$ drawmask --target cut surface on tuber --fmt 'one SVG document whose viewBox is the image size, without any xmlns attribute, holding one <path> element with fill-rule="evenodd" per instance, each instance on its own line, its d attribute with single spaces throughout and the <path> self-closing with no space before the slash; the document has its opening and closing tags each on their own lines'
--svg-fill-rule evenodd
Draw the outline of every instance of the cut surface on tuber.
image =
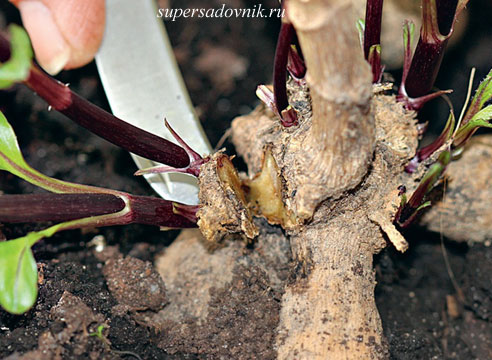
<svg viewBox="0 0 492 360">
<path fill-rule="evenodd" d="M 283 201 L 282 192 L 282 182 L 280 176 L 280 172 L 276 162 L 272 154 L 271 147 L 269 146 L 265 149 L 261 172 L 256 175 L 253 180 L 247 181 L 246 184 L 249 189 L 248 198 L 250 208 L 255 215 L 265 217 L 270 224 L 280 225 L 285 228 L 290 228 L 296 223 L 293 214 L 287 210 Z"/>
</svg>

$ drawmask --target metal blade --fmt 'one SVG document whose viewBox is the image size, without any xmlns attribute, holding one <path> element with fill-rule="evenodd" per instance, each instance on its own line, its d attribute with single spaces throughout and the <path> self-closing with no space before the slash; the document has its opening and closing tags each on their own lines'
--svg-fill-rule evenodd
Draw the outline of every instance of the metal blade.
<svg viewBox="0 0 492 360">
<path fill-rule="evenodd" d="M 194 150 L 201 154 L 210 154 L 211 147 L 196 116 L 174 57 L 170 43 L 163 24 L 157 17 L 157 9 L 153 0 L 106 0 L 107 9 L 106 30 L 102 46 L 96 57 L 97 66 L 110 105 L 114 115 L 136 126 L 172 141 L 176 142 L 164 125 L 165 116 L 173 128 Z M 157 193 L 166 199 L 189 204 L 197 204 L 198 186 L 195 178 L 186 174 L 152 174 L 144 176 Z M 156 163 L 132 154 L 137 165 L 140 169 L 158 165 Z"/>
</svg>

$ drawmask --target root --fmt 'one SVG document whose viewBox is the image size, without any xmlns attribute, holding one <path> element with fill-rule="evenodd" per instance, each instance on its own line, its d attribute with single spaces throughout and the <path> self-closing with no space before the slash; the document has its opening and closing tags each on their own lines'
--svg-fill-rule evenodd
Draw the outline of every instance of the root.
<svg viewBox="0 0 492 360">
<path fill-rule="evenodd" d="M 306 278 L 301 277 L 292 285 L 288 287 L 282 301 L 281 320 L 277 341 L 280 359 L 355 359 L 386 358 L 388 354 L 381 323 L 374 299 L 375 276 L 372 264 L 373 253 L 379 251 L 372 246 L 376 244 L 381 248 L 386 244 L 378 227 L 370 222 L 363 212 L 346 213 L 325 223 L 323 211 L 318 211 L 320 222 L 306 228 L 297 235 L 290 238 L 298 260 L 305 263 L 307 271 Z"/>
</svg>

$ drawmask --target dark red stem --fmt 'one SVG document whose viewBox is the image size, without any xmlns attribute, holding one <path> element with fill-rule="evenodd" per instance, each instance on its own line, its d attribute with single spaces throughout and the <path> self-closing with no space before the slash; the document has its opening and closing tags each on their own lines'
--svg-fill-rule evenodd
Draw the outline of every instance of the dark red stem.
<svg viewBox="0 0 492 360">
<path fill-rule="evenodd" d="M 0 222 L 13 223 L 20 223 L 44 221 L 50 221 L 61 222 L 93 216 L 115 213 L 121 210 L 125 207 L 124 201 L 120 198 L 114 195 L 108 194 L 40 194 L 18 195 L 4 195 L 0 196 Z"/>
<path fill-rule="evenodd" d="M 287 109 L 289 105 L 286 86 L 287 72 L 288 56 L 295 31 L 293 25 L 283 21 L 281 27 L 277 43 L 274 62 L 274 69 L 273 80 L 275 104 L 280 115 L 281 116 L 283 110 Z M 288 123 L 284 123 L 283 119 L 281 119 L 284 126 L 291 126 L 294 124 Z"/>
<path fill-rule="evenodd" d="M 412 98 L 422 97 L 430 92 L 433 86 L 439 70 L 449 37 L 451 36 L 456 16 L 458 0 L 423 0 L 422 9 L 422 26 L 419 41 L 416 48 L 408 74 L 402 87 L 405 88 L 400 93 L 404 92 L 407 97 Z"/>
<path fill-rule="evenodd" d="M 196 227 L 197 225 L 196 215 L 197 207 L 173 202 L 158 198 L 146 196 L 136 196 L 132 195 L 130 198 L 130 204 L 132 211 L 132 218 L 131 223 L 136 223 L 140 224 L 153 225 L 169 228 L 189 228 Z M 189 208 L 195 215 L 194 221 L 175 212 L 173 204 L 177 204 L 182 208 Z"/>
<path fill-rule="evenodd" d="M 371 46 L 380 44 L 382 15 L 383 4 L 383 0 L 367 0 L 366 7 L 365 27 L 364 34 L 364 51 L 365 59 L 368 60 Z"/>
<path fill-rule="evenodd" d="M 442 147 L 446 140 L 447 140 L 447 135 L 449 134 L 442 133 L 442 134 L 430 144 L 417 151 L 417 154 L 418 162 L 422 162 L 428 158 L 433 154 L 441 147 Z"/>
<path fill-rule="evenodd" d="M 5 62 L 9 59 L 11 54 L 10 49 L 10 43 L 9 41 L 4 34 L 0 34 L 0 62 Z"/>
<path fill-rule="evenodd" d="M 184 149 L 167 140 L 136 127 L 116 117 L 93 104 L 71 91 L 69 87 L 52 78 L 34 65 L 26 82 L 24 83 L 49 103 L 48 104 L 88 130 L 112 143 L 121 147 L 128 151 L 152 160 L 178 168 L 187 167 L 190 162 L 190 158 Z"/>
<path fill-rule="evenodd" d="M 297 51 L 291 47 L 289 50 L 288 57 L 288 64 L 287 68 L 291 75 L 297 79 L 303 79 L 306 73 L 306 68 L 305 64 L 303 60 Z"/>
<path fill-rule="evenodd" d="M 414 54 L 410 68 L 406 79 L 405 88 L 407 96 L 411 98 L 417 98 L 425 95 L 429 93 L 434 85 L 441 64 L 448 39 L 434 43 L 427 43 L 420 38 Z"/>
<path fill-rule="evenodd" d="M 41 194 L 19 195 L 6 195 L 0 196 L 0 222 L 13 223 L 21 223 L 47 221 L 60 222 L 110 214 L 115 215 L 89 224 L 97 227 L 102 226 L 123 225 L 133 223 L 151 225 L 169 228 L 185 228 L 196 227 L 196 215 L 197 207 L 176 203 L 159 198 L 144 196 L 137 196 L 126 194 L 121 197 L 110 194 L 98 194 L 89 193 L 85 194 Z M 123 197 L 128 201 L 129 211 L 121 215 L 115 214 L 125 208 Z M 186 212 L 186 217 L 175 211 L 176 206 Z M 75 224 L 71 228 L 81 227 Z"/>
<path fill-rule="evenodd" d="M 458 0 L 436 0 L 436 5 L 438 17 L 438 22 L 439 30 L 442 35 L 448 35 L 452 29 L 455 18 L 457 6 L 458 4 Z"/>
</svg>

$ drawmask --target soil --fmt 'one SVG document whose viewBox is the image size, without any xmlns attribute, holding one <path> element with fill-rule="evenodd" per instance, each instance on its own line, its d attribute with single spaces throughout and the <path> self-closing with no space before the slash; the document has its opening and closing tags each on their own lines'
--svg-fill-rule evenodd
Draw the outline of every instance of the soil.
<svg viewBox="0 0 492 360">
<path fill-rule="evenodd" d="M 272 290 L 264 273 L 258 268 L 236 267 L 233 279 L 224 288 L 211 288 L 210 313 L 203 324 L 190 323 L 175 332 L 172 320 L 153 328 L 146 319 L 156 311 L 168 305 L 164 284 L 151 265 L 155 257 L 178 236 L 178 231 L 162 232 L 152 226 L 131 226 L 63 232 L 37 244 L 34 249 L 40 272 L 38 301 L 32 310 L 21 316 L 13 316 L 0 309 L 0 358 L 116 359 L 120 358 L 169 359 L 215 358 L 270 359 L 275 357 L 273 345 L 279 310 L 279 294 Z M 492 247 L 452 243 L 422 229 L 414 228 L 405 233 L 411 248 L 403 255 L 389 247 L 375 258 L 377 278 L 376 299 L 393 359 L 484 359 L 492 357 Z M 279 21 L 269 19 L 201 19 L 191 18 L 166 23 L 186 83 L 211 143 L 217 144 L 235 116 L 250 112 L 258 102 L 254 93 L 257 85 L 271 80 L 272 60 Z M 20 85 L 12 90 L 0 92 L 0 106 L 15 129 L 27 161 L 35 168 L 48 175 L 66 180 L 118 189 L 138 194 L 153 195 L 150 188 L 142 179 L 131 176 L 136 168 L 126 152 L 90 134 L 57 113 L 48 111 L 45 103 Z M 446 55 L 437 87 L 454 88 L 456 93 L 450 97 L 458 110 L 464 98 L 470 66 L 477 66 L 477 81 L 487 73 L 491 65 L 492 26 L 486 17 L 492 9 L 492 5 L 485 0 L 470 3 L 470 24 L 463 41 Z M 103 108 L 109 109 L 94 65 L 60 74 L 59 79 L 70 84 L 71 88 Z M 0 173 L 0 189 L 5 193 L 32 193 L 40 190 L 5 173 Z M 33 230 L 43 228 L 46 224 L 5 225 L 0 229 L 5 238 L 14 238 Z M 19 20 L 16 9 L 2 1 L 0 24 Z M 447 119 L 447 110 L 438 104 L 423 113 L 425 119 Z M 208 1 L 210 7 L 225 3 L 234 7 L 252 6 L 258 2 L 246 0 Z M 140 276 L 158 293 L 139 293 L 138 281 L 131 277 Z M 203 1 L 179 1 L 179 7 L 206 7 Z M 265 7 L 275 7 L 279 1 L 270 0 L 261 2 Z M 105 326 L 100 336 L 93 336 L 100 325 Z M 433 121 L 431 129 L 439 129 L 438 121 Z M 103 253 L 98 246 L 102 243 L 107 244 Z M 226 142 L 228 153 L 235 151 Z M 248 251 L 258 251 L 253 245 Z M 241 168 L 240 159 L 234 163 Z"/>
</svg>

